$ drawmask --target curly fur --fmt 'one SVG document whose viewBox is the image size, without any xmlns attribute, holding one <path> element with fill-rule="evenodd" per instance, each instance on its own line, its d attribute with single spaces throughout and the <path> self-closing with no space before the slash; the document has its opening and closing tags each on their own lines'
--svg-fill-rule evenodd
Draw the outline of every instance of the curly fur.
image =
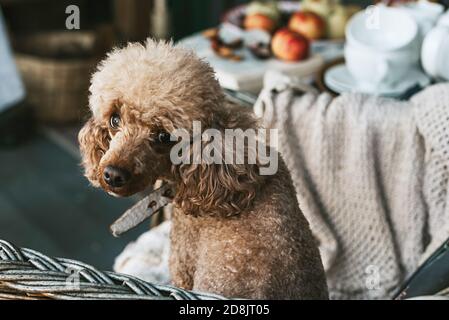
<svg viewBox="0 0 449 320">
<path fill-rule="evenodd" d="M 327 299 L 327 287 L 318 249 L 307 222 L 299 208 L 291 179 L 284 163 L 280 160 L 278 173 L 272 176 L 260 176 L 257 164 L 191 164 L 173 165 L 169 157 L 170 146 L 157 143 L 157 134 L 162 131 L 171 132 L 179 127 L 191 130 L 193 121 L 200 121 L 203 129 L 212 128 L 219 130 L 258 128 L 257 122 L 250 111 L 227 101 L 209 65 L 189 51 L 168 43 L 148 40 L 145 45 L 134 44 L 112 51 L 93 74 L 89 100 L 92 116 L 80 132 L 79 140 L 86 176 L 92 184 L 116 196 L 127 196 L 143 190 L 160 178 L 174 182 L 176 186 L 175 207 L 172 219 L 170 270 L 174 284 L 184 288 L 218 293 L 233 297 L 256 298 Z M 104 168 L 109 165 L 119 166 L 131 172 L 132 179 L 124 187 L 112 188 L 101 179 Z M 119 128 L 114 129 L 109 126 L 109 119 L 113 113 L 120 114 L 121 120 Z"/>
</svg>

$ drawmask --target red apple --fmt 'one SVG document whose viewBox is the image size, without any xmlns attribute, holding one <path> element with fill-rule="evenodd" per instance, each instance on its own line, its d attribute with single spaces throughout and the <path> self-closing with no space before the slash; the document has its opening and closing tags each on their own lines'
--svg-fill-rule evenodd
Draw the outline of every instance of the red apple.
<svg viewBox="0 0 449 320">
<path fill-rule="evenodd" d="M 302 35 L 286 28 L 282 28 L 275 33 L 272 39 L 271 45 L 273 54 L 280 59 L 288 61 L 298 61 L 303 60 L 307 58 L 309 54 L 309 40 Z"/>
<path fill-rule="evenodd" d="M 252 14 L 246 16 L 244 21 L 244 25 L 245 29 L 261 29 L 266 31 L 270 33 L 276 28 L 276 21 L 265 15 L 261 14 Z"/>
<path fill-rule="evenodd" d="M 306 11 L 299 11 L 292 15 L 289 21 L 289 28 L 294 31 L 300 33 L 306 37 L 311 40 L 319 39 L 323 37 L 326 33 L 326 22 L 320 16 L 315 13 Z"/>
</svg>

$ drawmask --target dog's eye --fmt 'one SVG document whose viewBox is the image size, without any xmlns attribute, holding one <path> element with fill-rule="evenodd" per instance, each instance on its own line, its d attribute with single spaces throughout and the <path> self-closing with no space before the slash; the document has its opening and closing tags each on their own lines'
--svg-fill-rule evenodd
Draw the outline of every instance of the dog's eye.
<svg viewBox="0 0 449 320">
<path fill-rule="evenodd" d="M 170 138 L 171 137 L 170 134 L 164 131 L 158 134 L 158 140 L 160 143 L 164 143 L 165 144 L 170 142 L 171 141 Z"/>
<path fill-rule="evenodd" d="M 118 114 L 114 113 L 114 115 L 113 113 L 110 119 L 110 124 L 111 128 L 114 128 L 115 129 L 119 127 L 120 123 L 120 116 Z"/>
</svg>

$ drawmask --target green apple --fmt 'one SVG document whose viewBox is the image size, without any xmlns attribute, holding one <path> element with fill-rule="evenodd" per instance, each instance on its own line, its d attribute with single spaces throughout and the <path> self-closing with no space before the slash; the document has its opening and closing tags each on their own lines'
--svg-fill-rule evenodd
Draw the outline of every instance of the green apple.
<svg viewBox="0 0 449 320">
<path fill-rule="evenodd" d="M 335 6 L 339 4 L 341 2 L 338 0 L 303 0 L 301 3 L 301 11 L 310 11 L 315 13 L 319 15 L 326 20 L 332 12 Z"/>
<path fill-rule="evenodd" d="M 267 16 L 274 21 L 277 23 L 280 17 L 280 13 L 277 2 L 275 1 L 268 1 L 264 2 L 258 1 L 253 1 L 247 6 L 246 10 L 246 14 L 247 16 L 252 15 L 257 15 L 255 14 Z"/>
<path fill-rule="evenodd" d="M 333 39 L 339 39 L 344 38 L 345 34 L 345 28 L 347 23 L 349 19 L 349 15 L 345 7 L 341 5 L 337 5 L 332 12 L 328 17 L 327 22 L 327 30 L 328 38 Z"/>
</svg>

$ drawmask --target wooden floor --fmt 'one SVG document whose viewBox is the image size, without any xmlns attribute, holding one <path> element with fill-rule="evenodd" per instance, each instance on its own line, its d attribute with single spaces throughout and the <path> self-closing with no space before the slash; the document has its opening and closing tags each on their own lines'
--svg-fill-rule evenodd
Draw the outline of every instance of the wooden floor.
<svg viewBox="0 0 449 320">
<path fill-rule="evenodd" d="M 40 133 L 30 141 L 17 147 L 0 150 L 0 238 L 10 241 L 20 246 L 29 247 L 50 255 L 78 259 L 104 269 L 111 269 L 114 257 L 123 249 L 126 244 L 148 228 L 147 223 L 118 239 L 112 237 L 108 230 L 110 223 L 135 201 L 131 199 L 117 199 L 89 186 L 87 180 L 82 176 L 79 159 L 53 140 L 47 135 Z"/>
</svg>

